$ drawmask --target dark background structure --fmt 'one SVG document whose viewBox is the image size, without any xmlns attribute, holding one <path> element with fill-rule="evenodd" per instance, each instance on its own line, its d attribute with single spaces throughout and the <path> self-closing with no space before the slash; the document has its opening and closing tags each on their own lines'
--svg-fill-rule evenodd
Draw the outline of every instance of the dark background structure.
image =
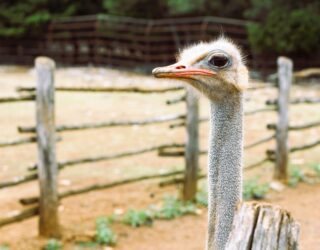
<svg viewBox="0 0 320 250">
<path fill-rule="evenodd" d="M 106 65 L 135 69 L 148 69 L 156 65 L 166 64 L 174 61 L 174 54 L 184 46 L 200 41 L 210 40 L 222 34 L 232 38 L 242 47 L 251 67 L 262 72 L 271 72 L 275 70 L 275 58 L 280 55 L 290 56 L 294 60 L 296 69 L 319 66 L 320 36 L 320 5 L 318 1 L 258 1 L 254 0 L 220 1 L 194 0 L 196 1 L 164 0 L 151 1 L 141 0 L 128 1 L 102 0 L 89 2 L 85 1 L 48 1 L 29 0 L 24 2 L 14 1 L 0 3 L 0 64 L 32 64 L 34 57 L 41 55 L 50 56 L 60 64 L 69 65 L 81 65 L 85 64 Z"/>
</svg>

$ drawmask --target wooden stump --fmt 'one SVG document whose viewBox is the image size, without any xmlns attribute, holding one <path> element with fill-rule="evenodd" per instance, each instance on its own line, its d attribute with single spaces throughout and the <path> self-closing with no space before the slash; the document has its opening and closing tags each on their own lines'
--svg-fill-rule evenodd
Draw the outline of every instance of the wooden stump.
<svg viewBox="0 0 320 250">
<path fill-rule="evenodd" d="M 226 250 L 294 250 L 298 249 L 298 241 L 300 228 L 298 223 L 293 219 L 289 212 L 279 207 L 268 204 L 252 203 L 240 203 L 235 214 L 232 228 L 227 245 Z"/>
</svg>

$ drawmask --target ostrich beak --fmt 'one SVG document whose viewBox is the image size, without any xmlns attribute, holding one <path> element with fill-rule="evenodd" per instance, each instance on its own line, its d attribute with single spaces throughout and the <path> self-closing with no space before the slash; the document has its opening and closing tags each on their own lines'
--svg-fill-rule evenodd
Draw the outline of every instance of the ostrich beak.
<svg viewBox="0 0 320 250">
<path fill-rule="evenodd" d="M 211 76 L 216 75 L 216 73 L 210 70 L 186 66 L 180 63 L 176 63 L 171 65 L 162 67 L 158 67 L 154 69 L 153 69 L 152 73 L 155 77 L 160 78 L 192 78 L 192 76 L 198 75 L 207 76 Z"/>
</svg>

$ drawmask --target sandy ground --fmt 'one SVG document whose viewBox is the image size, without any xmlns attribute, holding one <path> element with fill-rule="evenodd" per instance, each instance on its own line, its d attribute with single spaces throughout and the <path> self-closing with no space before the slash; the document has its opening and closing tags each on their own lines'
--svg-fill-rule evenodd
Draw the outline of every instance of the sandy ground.
<svg viewBox="0 0 320 250">
<path fill-rule="evenodd" d="M 91 236 L 94 229 L 94 222 L 97 217 L 111 214 L 115 209 L 144 208 L 159 201 L 166 193 L 178 193 L 177 187 L 159 188 L 156 181 L 147 181 L 137 184 L 132 184 L 110 189 L 92 192 L 64 199 L 60 208 L 60 218 L 63 229 L 64 249 L 78 249 L 75 243 Z M 56 116 L 57 124 L 73 124 L 97 121 L 132 119 L 137 119 L 184 112 L 185 108 L 184 104 L 169 106 L 165 105 L 165 100 L 179 96 L 182 92 L 176 93 L 143 95 L 137 94 L 77 93 L 58 93 L 56 97 Z M 151 145 L 172 142 L 183 142 L 185 138 L 184 128 L 168 129 L 168 124 L 157 125 L 111 128 L 61 133 L 62 141 L 57 144 L 58 160 L 65 160 L 142 148 Z M 114 226 L 119 239 L 115 249 L 131 250 L 174 249 L 196 250 L 204 248 L 206 221 L 206 211 L 204 208 L 200 216 L 188 216 L 170 221 L 156 221 L 153 227 L 134 229 L 118 224 Z M 111 161 L 80 165 L 68 168 L 59 174 L 59 190 L 63 191 L 96 183 L 106 182 L 149 173 L 161 173 L 175 169 L 182 169 L 184 164 L 183 159 L 178 158 L 158 158 L 155 153 L 148 153 L 143 155 Z M 268 197 L 268 202 L 280 205 L 288 209 L 301 224 L 301 249 L 311 250 L 317 249 L 320 244 L 320 185 L 301 184 L 296 188 L 287 188 L 281 193 L 272 192 Z M 57 69 L 56 80 L 57 85 L 100 85 L 161 87 L 178 83 L 156 80 L 148 76 L 108 69 L 85 68 Z M 0 142 L 21 137 L 16 128 L 19 125 L 34 125 L 34 105 L 30 103 L 0 104 Z M 8 244 L 11 249 L 40 249 L 46 240 L 37 238 L 37 219 L 34 218 L 0 228 L 0 244 Z M 1 148 L 0 169 L 0 182 L 5 181 L 26 173 L 26 167 L 36 160 L 35 144 L 13 147 Z M 16 86 L 33 86 L 35 79 L 34 70 L 20 67 L 0 67 L 0 96 L 14 95 Z M 5 216 L 23 208 L 18 202 L 19 198 L 37 194 L 38 190 L 36 181 L 0 190 L 0 213 Z M 269 112 L 245 117 L 245 145 L 250 143 L 273 133 L 265 129 L 265 124 L 275 122 L 276 118 L 275 113 Z M 290 117 L 293 125 L 320 119 L 319 105 L 296 105 L 291 110 Z M 296 165 L 306 169 L 313 164 L 320 164 L 319 146 L 309 150 L 292 154 L 290 159 L 291 165 Z M 247 93 L 245 109 L 249 111 L 264 106 L 265 100 L 276 97 L 275 89 L 266 89 Z M 312 129 L 307 131 L 290 133 L 290 145 L 299 145 L 319 138 L 320 129 Z M 264 158 L 266 149 L 274 147 L 274 142 L 270 142 L 245 152 L 245 166 Z M 269 181 L 272 177 L 273 164 L 267 163 L 261 167 L 245 173 L 245 178 L 259 177 L 261 181 Z M 305 96 L 314 97 L 319 96 L 320 86 L 313 84 L 293 87 L 292 97 Z M 204 123 L 200 127 L 201 148 L 205 149 L 207 145 L 208 124 Z M 201 97 L 201 116 L 208 116 L 208 102 Z M 201 168 L 204 173 L 206 168 L 206 156 L 201 156 Z"/>
</svg>

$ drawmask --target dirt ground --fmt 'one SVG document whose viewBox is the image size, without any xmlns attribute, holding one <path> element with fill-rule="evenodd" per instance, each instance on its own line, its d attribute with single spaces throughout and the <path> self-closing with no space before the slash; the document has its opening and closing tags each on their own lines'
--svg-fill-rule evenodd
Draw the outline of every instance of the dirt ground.
<svg viewBox="0 0 320 250">
<path fill-rule="evenodd" d="M 93 235 L 96 217 L 112 214 L 116 209 L 145 208 L 160 201 L 165 194 L 176 194 L 180 189 L 174 186 L 159 189 L 157 180 L 125 185 L 120 187 L 92 192 L 63 199 L 60 208 L 60 218 L 63 230 L 64 249 L 84 249 L 77 246 L 76 242 L 86 240 Z M 184 104 L 169 106 L 164 101 L 178 96 L 182 93 L 173 93 L 144 95 L 136 94 L 78 93 L 56 93 L 56 124 L 73 124 L 111 120 L 137 119 L 184 112 L 185 108 Z M 168 129 L 168 124 L 156 125 L 109 128 L 61 133 L 62 141 L 57 144 L 57 152 L 58 160 L 65 160 L 142 148 L 148 146 L 162 143 L 181 142 L 185 140 L 184 128 Z M 202 208 L 202 214 L 195 216 L 187 216 L 169 221 L 156 221 L 153 226 L 134 229 L 117 223 L 113 227 L 118 236 L 118 243 L 114 250 L 148 250 L 159 249 L 196 250 L 204 249 L 206 222 L 206 210 Z M 142 155 L 110 161 L 79 165 L 65 169 L 59 174 L 59 191 L 69 190 L 95 183 L 107 182 L 150 173 L 161 173 L 183 168 L 184 163 L 182 158 L 159 158 L 154 152 Z M 303 183 L 294 188 L 287 188 L 281 192 L 270 192 L 266 201 L 282 206 L 290 211 L 301 224 L 301 249 L 311 250 L 320 248 L 320 184 L 309 185 Z M 69 68 L 56 70 L 56 85 L 100 85 L 161 87 L 178 83 L 156 80 L 150 77 L 111 69 L 91 68 Z M 0 142 L 23 137 L 17 131 L 17 125 L 34 125 L 34 103 L 29 103 L 0 104 Z M 0 244 L 8 244 L 11 249 L 23 250 L 40 249 L 47 240 L 37 238 L 37 218 L 34 218 L 0 228 Z M 27 167 L 36 160 L 35 144 L 1 148 L 0 169 L 0 181 L 10 180 L 27 172 Z M 16 86 L 33 86 L 35 81 L 34 71 L 30 68 L 16 67 L 0 67 L 0 96 L 14 95 Z M 36 181 L 0 190 L 0 217 L 10 215 L 23 208 L 17 199 L 37 194 L 38 188 Z M 276 122 L 276 116 L 272 111 L 248 116 L 245 120 L 245 145 L 250 143 L 273 133 L 265 129 L 267 123 Z M 298 105 L 291 108 L 290 118 L 293 125 L 320 119 L 319 105 Z M 246 93 L 245 111 L 264 107 L 265 100 L 276 97 L 276 89 L 264 89 Z M 319 146 L 312 149 L 292 154 L 289 163 L 308 170 L 311 165 L 320 163 Z M 319 137 L 320 129 L 311 129 L 306 131 L 290 133 L 290 144 L 294 146 L 313 141 Z M 270 142 L 258 147 L 245 151 L 245 166 L 264 158 L 266 149 L 273 148 L 274 142 Z M 267 163 L 261 167 L 245 172 L 245 178 L 258 177 L 261 182 L 270 181 L 272 177 L 273 163 Z M 320 84 L 303 84 L 293 87 L 292 97 L 306 96 L 315 97 L 320 95 Z M 203 122 L 200 128 L 201 148 L 207 148 L 208 124 Z M 201 116 L 208 116 L 208 103 L 204 98 L 200 98 Z M 206 155 L 200 158 L 202 172 L 206 172 Z"/>
</svg>

